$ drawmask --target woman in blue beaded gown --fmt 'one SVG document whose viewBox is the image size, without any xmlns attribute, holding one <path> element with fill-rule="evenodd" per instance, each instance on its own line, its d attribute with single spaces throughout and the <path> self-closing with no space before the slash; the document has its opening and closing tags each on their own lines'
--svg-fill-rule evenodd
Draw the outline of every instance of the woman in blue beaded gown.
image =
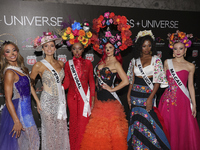
<svg viewBox="0 0 200 150">
<path fill-rule="evenodd" d="M 31 79 L 34 81 L 38 73 L 42 79 L 43 89 L 40 100 L 41 106 L 42 107 L 38 106 L 38 110 L 41 116 L 41 122 L 42 144 L 42 150 L 70 150 L 68 133 L 67 124 L 66 107 L 66 103 L 64 89 L 62 86 L 62 81 L 64 77 L 64 62 L 54 59 L 54 54 L 56 51 L 56 45 L 62 41 L 62 38 L 57 38 L 57 36 L 50 32 L 43 32 L 43 36 L 39 37 L 39 35 L 34 41 L 34 45 L 37 51 L 43 51 L 46 57 L 42 60 L 38 62 L 33 66 L 32 71 L 30 75 Z M 34 98 L 39 101 L 39 99 L 35 92 L 34 88 L 32 86 L 32 93 Z"/>
<path fill-rule="evenodd" d="M 3 108 L 0 121 L 0 150 L 39 150 L 39 146 L 40 144 L 39 140 L 39 136 L 35 122 L 33 118 L 31 107 L 31 96 L 30 79 L 28 75 L 28 69 L 24 66 L 23 57 L 20 55 L 18 47 L 13 43 L 9 41 L 3 43 L 1 47 L 0 57 L 1 63 L 0 67 L 1 71 L 0 74 L 2 83 L 4 83 L 5 101 L 6 106 Z"/>
</svg>

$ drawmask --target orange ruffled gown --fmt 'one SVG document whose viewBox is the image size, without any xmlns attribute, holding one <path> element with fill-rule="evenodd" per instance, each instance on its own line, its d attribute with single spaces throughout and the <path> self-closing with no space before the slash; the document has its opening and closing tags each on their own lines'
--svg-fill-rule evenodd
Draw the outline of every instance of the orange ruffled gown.
<svg viewBox="0 0 200 150">
<path fill-rule="evenodd" d="M 91 117 L 87 126 L 86 125 L 86 129 L 81 145 L 81 150 L 127 150 L 127 142 L 126 140 L 128 132 L 128 125 L 123 107 L 118 100 L 116 100 L 112 94 L 108 91 L 103 89 L 98 84 L 97 96 L 94 107 L 92 111 Z M 100 70 L 96 69 L 97 75 L 102 78 L 103 81 L 110 86 L 112 86 L 114 80 L 117 73 L 113 73 L 109 70 L 110 69 L 106 67 Z"/>
</svg>

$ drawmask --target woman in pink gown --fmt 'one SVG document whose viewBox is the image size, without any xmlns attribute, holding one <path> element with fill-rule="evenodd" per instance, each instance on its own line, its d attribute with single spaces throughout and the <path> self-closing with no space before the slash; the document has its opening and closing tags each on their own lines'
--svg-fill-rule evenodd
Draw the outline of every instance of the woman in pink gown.
<svg viewBox="0 0 200 150">
<path fill-rule="evenodd" d="M 164 67 L 166 74 L 169 86 L 168 87 L 163 94 L 160 100 L 159 106 L 158 108 L 164 120 L 165 125 L 170 135 L 170 140 L 171 150 L 196 150 L 200 149 L 200 141 L 199 143 L 200 135 L 200 131 L 197 123 L 196 116 L 196 108 L 195 93 L 193 83 L 193 77 L 195 69 L 195 66 L 184 59 L 185 54 L 186 56 L 187 47 L 191 47 L 191 41 L 187 38 L 193 35 L 187 35 L 183 32 L 177 31 L 178 32 L 169 35 L 169 42 L 170 42 L 169 46 L 173 51 L 173 55 L 174 59 L 165 60 Z M 179 85 L 181 84 L 186 87 L 188 82 L 188 87 L 189 93 L 191 100 L 185 94 L 187 90 L 183 92 Z M 174 74 L 171 68 L 173 68 L 180 80 L 179 80 L 175 77 L 174 79 Z"/>
</svg>

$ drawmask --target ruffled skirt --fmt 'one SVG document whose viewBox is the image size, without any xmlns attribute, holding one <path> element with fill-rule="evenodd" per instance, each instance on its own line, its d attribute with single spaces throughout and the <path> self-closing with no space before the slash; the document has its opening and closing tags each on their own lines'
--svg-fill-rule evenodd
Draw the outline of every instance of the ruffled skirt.
<svg viewBox="0 0 200 150">
<path fill-rule="evenodd" d="M 116 100 L 111 100 L 105 101 L 95 100 L 95 105 L 92 111 L 91 117 L 87 126 L 86 125 L 86 129 L 81 145 L 81 150 L 127 150 L 127 144 L 126 140 L 128 132 L 128 124 L 126 119 L 126 115 L 125 115 L 123 106 Z"/>
</svg>

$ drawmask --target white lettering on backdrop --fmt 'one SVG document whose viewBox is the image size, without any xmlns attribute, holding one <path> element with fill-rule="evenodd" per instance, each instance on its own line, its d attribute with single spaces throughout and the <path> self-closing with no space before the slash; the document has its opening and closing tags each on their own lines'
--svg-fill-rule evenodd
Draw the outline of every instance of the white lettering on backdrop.
<svg viewBox="0 0 200 150">
<path fill-rule="evenodd" d="M 151 28 L 176 28 L 174 29 L 178 28 L 179 22 L 180 21 L 168 20 L 144 20 L 136 21 L 133 19 L 128 19 L 127 22 L 128 20 L 128 24 L 132 27 L 130 28 L 136 27 Z"/>
<path fill-rule="evenodd" d="M 4 15 L 4 19 L 3 20 L 5 24 L 9 26 L 14 25 L 31 26 L 46 26 L 44 25 L 53 26 L 61 26 L 61 22 L 63 21 L 63 17 L 54 17 L 38 16 L 34 16 L 30 17 L 26 16 L 19 16 L 21 17 L 14 16 L 12 15 L 8 17 L 9 16 Z"/>
</svg>

